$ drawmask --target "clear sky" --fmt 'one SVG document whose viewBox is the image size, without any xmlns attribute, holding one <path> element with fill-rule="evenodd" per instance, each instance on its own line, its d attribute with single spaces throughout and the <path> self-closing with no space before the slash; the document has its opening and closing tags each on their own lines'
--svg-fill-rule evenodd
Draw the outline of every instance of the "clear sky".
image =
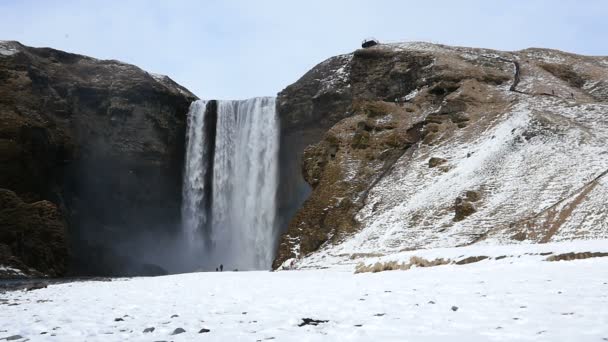
<svg viewBox="0 0 608 342">
<path fill-rule="evenodd" d="M 201 98 L 234 99 L 275 94 L 325 58 L 357 49 L 364 37 L 373 36 L 382 41 L 428 41 L 446 44 L 514 50 L 530 47 L 549 47 L 582 54 L 608 55 L 608 0 L 380 0 L 81 0 L 0 0 L 0 40 L 17 40 L 32 46 L 46 46 L 105 59 L 116 59 L 137 65 L 148 71 L 167 75 L 188 88 Z"/>
</svg>

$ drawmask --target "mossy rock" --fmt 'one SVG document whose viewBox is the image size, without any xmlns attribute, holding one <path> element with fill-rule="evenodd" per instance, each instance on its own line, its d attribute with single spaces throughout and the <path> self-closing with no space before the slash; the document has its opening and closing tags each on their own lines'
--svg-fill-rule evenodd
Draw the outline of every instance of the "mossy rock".
<svg viewBox="0 0 608 342">
<path fill-rule="evenodd" d="M 429 123 L 424 126 L 424 130 L 427 132 L 439 132 L 441 129 L 441 125 L 438 123 L 432 122 L 430 123 Z"/>
<path fill-rule="evenodd" d="M 471 120 L 469 115 L 463 112 L 460 112 L 456 113 L 450 114 L 450 120 L 454 123 L 459 124 L 457 123 L 462 123 L 467 122 Z"/>
<path fill-rule="evenodd" d="M 422 142 L 422 144 L 428 145 L 432 145 L 434 142 L 439 136 L 439 134 L 437 133 L 431 132 L 433 133 L 427 133 Z"/>
<path fill-rule="evenodd" d="M 454 211 L 455 209 L 455 217 L 452 219 L 456 222 L 461 221 L 463 220 L 477 211 L 475 205 L 471 202 L 465 199 L 458 197 L 455 202 Z"/>
<path fill-rule="evenodd" d="M 361 130 L 359 130 L 354 134 L 353 139 L 351 143 L 351 146 L 356 149 L 363 149 L 368 148 L 370 144 L 371 136 L 369 132 Z"/>
<path fill-rule="evenodd" d="M 446 163 L 447 161 L 446 159 L 437 157 L 432 157 L 431 159 L 430 157 L 428 164 L 429 164 L 429 168 L 433 168 Z"/>
<path fill-rule="evenodd" d="M 465 195 L 466 199 L 467 200 L 471 202 L 476 202 L 480 200 L 481 198 L 481 192 L 472 190 L 468 190 Z"/>
<path fill-rule="evenodd" d="M 29 204 L 22 201 L 14 192 L 4 189 L 0 189 L 0 243 L 10 248 L 12 256 L 8 256 L 7 252 L 2 254 L 7 258 L 16 258 L 21 263 L 50 276 L 62 276 L 66 270 L 68 253 L 66 236 L 67 228 L 62 214 L 56 205 L 48 201 L 41 201 Z M 0 260 L 0 264 L 15 264 L 9 260 Z"/>
<path fill-rule="evenodd" d="M 360 101 L 353 104 L 353 111 L 358 114 L 363 114 L 369 117 L 374 117 L 383 116 L 392 113 L 395 109 L 394 104 L 389 102 L 381 101 Z"/>
</svg>

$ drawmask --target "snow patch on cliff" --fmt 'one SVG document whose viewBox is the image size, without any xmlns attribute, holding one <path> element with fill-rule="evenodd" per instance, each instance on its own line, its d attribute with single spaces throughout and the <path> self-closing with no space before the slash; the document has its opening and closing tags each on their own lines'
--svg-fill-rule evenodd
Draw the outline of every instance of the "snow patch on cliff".
<svg viewBox="0 0 608 342">
<path fill-rule="evenodd" d="M 0 56 L 11 56 L 17 53 L 18 51 L 17 47 L 16 47 L 9 41 L 0 41 Z"/>
<path fill-rule="evenodd" d="M 329 64 L 338 62 L 334 68 L 330 70 L 327 77 L 319 80 L 321 82 L 321 86 L 315 97 L 333 91 L 341 92 L 345 88 L 349 88 L 350 67 L 350 63 L 353 57 L 353 54 L 346 54 L 344 55 L 340 55 L 325 61 L 321 64 Z"/>
</svg>

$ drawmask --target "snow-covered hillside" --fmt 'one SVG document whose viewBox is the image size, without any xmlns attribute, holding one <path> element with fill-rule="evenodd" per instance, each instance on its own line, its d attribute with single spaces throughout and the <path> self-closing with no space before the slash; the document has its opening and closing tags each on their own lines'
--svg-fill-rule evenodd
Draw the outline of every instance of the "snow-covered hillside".
<svg viewBox="0 0 608 342">
<path fill-rule="evenodd" d="M 494 245 L 608 238 L 608 93 L 608 71 L 604 58 L 582 56 L 546 49 L 530 49 L 517 52 L 508 52 L 420 43 L 401 43 L 384 45 L 355 53 L 351 76 L 354 95 L 352 115 L 338 122 L 328 133 L 325 141 L 309 149 L 314 153 L 304 154 L 305 172 L 314 175 L 313 193 L 285 235 L 279 257 L 296 267 L 323 266 L 325 256 L 344 263 L 360 255 L 389 255 L 410 250 L 464 246 L 472 244 Z M 393 89 L 409 88 L 395 103 L 382 99 L 392 88 L 387 79 L 401 77 L 408 81 Z M 377 109 L 357 111 L 362 102 Z M 405 146 L 393 141 L 401 135 L 406 135 Z M 400 155 L 391 162 L 391 153 Z M 421 127 L 419 136 L 411 134 Z"/>
<path fill-rule="evenodd" d="M 566 252 L 608 252 L 607 241 L 597 241 L 502 247 L 480 246 L 428 251 L 425 258 L 448 257 L 457 260 L 468 255 L 486 255 L 488 259 L 464 265 L 454 264 L 389 272 L 353 274 L 352 267 L 332 266 L 324 270 L 297 271 L 197 273 L 151 278 L 116 279 L 111 281 L 69 283 L 27 292 L 19 291 L 0 294 L 0 340 L 7 338 L 14 341 L 292 341 L 600 341 L 608 339 L 608 258 L 592 258 L 581 260 L 551 262 L 546 260 Z M 404 261 L 411 255 L 399 255 Z"/>
</svg>

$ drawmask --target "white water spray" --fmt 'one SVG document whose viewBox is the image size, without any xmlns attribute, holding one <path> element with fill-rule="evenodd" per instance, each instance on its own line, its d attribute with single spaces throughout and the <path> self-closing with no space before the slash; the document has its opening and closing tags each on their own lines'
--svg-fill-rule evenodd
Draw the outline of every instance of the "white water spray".
<svg viewBox="0 0 608 342">
<path fill-rule="evenodd" d="M 186 159 L 186 171 L 184 179 L 183 220 L 185 234 L 193 239 L 207 239 L 205 244 L 194 244 L 195 248 L 204 249 L 201 263 L 213 269 L 213 265 L 223 264 L 230 269 L 237 268 L 241 270 L 270 268 L 277 236 L 275 227 L 276 207 L 276 194 L 278 178 L 278 125 L 274 98 L 256 98 L 242 101 L 217 101 L 217 123 L 215 133 L 215 147 L 212 161 L 203 148 L 191 147 L 192 142 L 198 145 L 196 133 L 190 133 L 193 129 L 204 136 L 198 140 L 209 145 L 208 137 L 205 137 L 204 117 L 205 109 L 192 105 L 187 124 L 197 126 L 188 128 L 188 143 Z M 213 172 L 211 184 L 205 184 L 206 172 Z M 207 185 L 212 187 L 211 198 L 204 197 Z M 207 200 L 212 202 L 208 213 L 204 209 Z M 199 119 L 190 119 L 194 115 L 198 115 Z"/>
<path fill-rule="evenodd" d="M 202 210 L 205 191 L 205 181 L 207 169 L 207 161 L 208 157 L 205 152 L 205 147 L 209 142 L 205 134 L 204 117 L 207 105 L 207 101 L 194 101 L 191 106 L 187 118 L 186 156 L 182 194 L 182 224 L 186 241 L 191 242 L 196 242 L 200 241 L 200 232 L 204 227 L 207 221 L 207 214 L 205 210 Z"/>
</svg>

